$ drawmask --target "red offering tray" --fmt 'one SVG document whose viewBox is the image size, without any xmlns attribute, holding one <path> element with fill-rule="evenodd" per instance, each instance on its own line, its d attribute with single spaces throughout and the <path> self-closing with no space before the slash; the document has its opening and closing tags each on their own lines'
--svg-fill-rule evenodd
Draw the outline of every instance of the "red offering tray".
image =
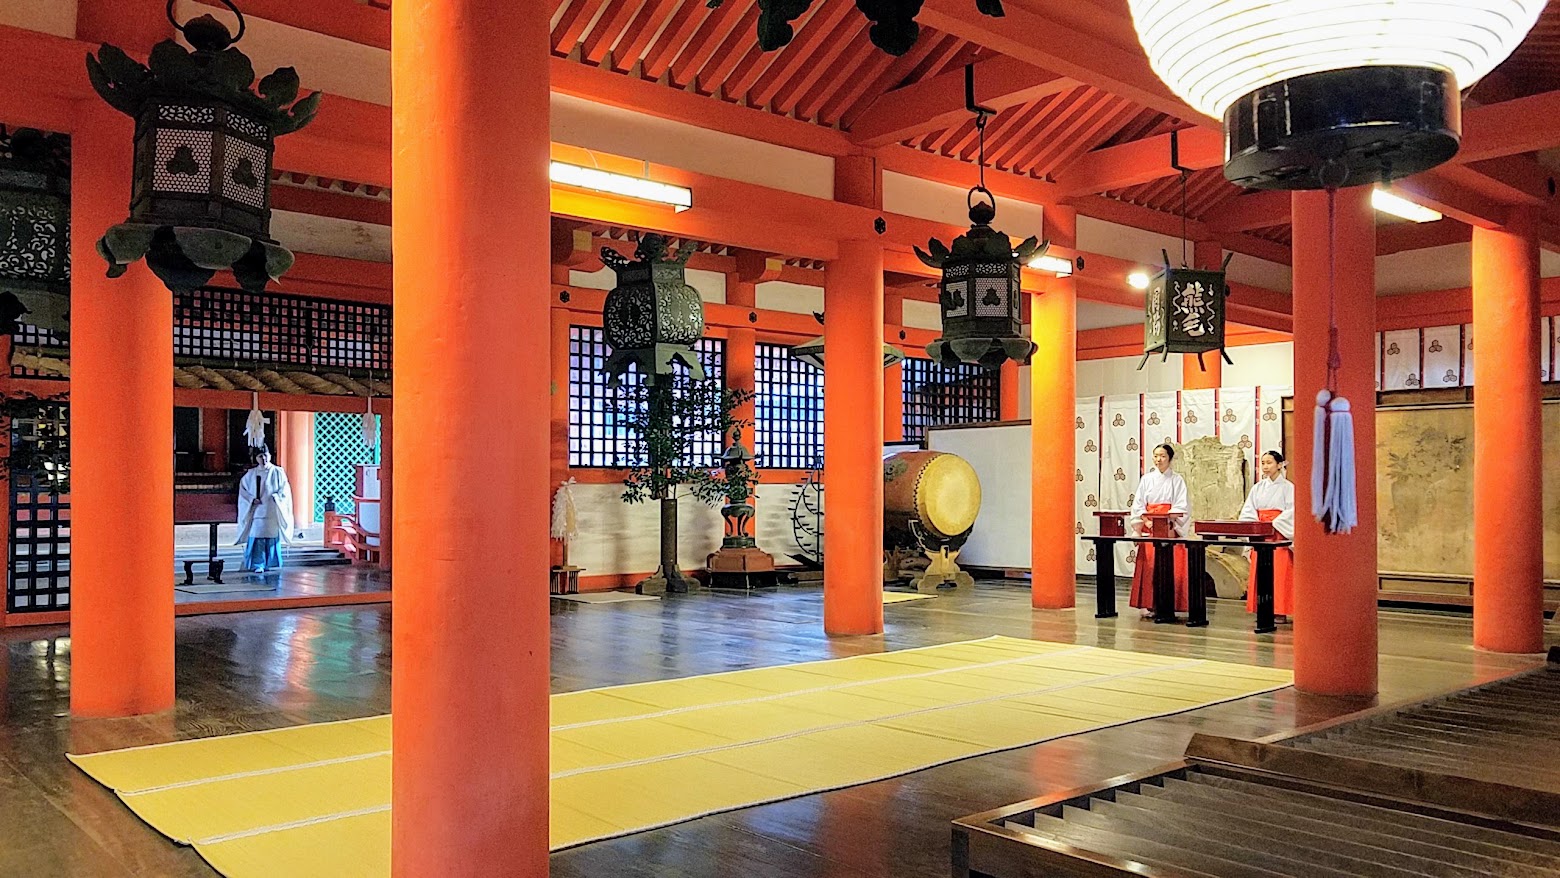
<svg viewBox="0 0 1560 878">
<path fill-rule="evenodd" d="M 1096 511 L 1092 514 L 1099 519 L 1099 536 L 1125 536 L 1125 522 L 1130 513 L 1129 511 Z"/>
<path fill-rule="evenodd" d="M 1195 521 L 1194 526 L 1195 532 L 1200 536 L 1221 536 L 1251 538 L 1270 538 L 1275 532 L 1271 523 L 1258 521 L 1231 521 L 1210 520 L 1206 521 Z"/>
</svg>

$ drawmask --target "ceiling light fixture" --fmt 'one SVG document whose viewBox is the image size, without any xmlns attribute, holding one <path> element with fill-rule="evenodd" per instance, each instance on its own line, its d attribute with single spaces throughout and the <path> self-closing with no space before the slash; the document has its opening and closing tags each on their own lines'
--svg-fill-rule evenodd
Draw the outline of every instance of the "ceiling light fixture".
<svg viewBox="0 0 1560 878">
<path fill-rule="evenodd" d="M 1127 277 L 1127 283 L 1131 288 L 1139 290 L 1146 290 L 1150 282 L 1150 277 L 1146 272 L 1138 271 L 1130 273 Z"/>
<path fill-rule="evenodd" d="M 675 212 L 681 212 L 692 207 L 692 196 L 691 189 L 648 179 L 629 176 L 554 160 L 550 164 L 549 172 L 550 180 L 555 183 L 626 197 L 666 204 L 672 206 Z"/>
<path fill-rule="evenodd" d="M 1069 277 L 1073 272 L 1073 265 L 1071 260 L 1052 255 L 1041 255 L 1028 262 L 1028 267 L 1039 270 L 1051 272 L 1060 277 Z"/>
<path fill-rule="evenodd" d="M 1425 223 L 1441 220 L 1444 216 L 1439 212 L 1420 205 L 1380 188 L 1372 190 L 1372 205 L 1375 210 L 1417 223 Z"/>
</svg>

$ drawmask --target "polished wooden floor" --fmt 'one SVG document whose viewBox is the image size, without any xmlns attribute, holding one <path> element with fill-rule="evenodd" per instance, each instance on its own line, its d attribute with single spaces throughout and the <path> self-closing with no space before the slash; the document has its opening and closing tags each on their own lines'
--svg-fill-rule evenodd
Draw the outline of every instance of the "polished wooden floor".
<svg viewBox="0 0 1560 878">
<path fill-rule="evenodd" d="M 214 874 L 192 851 L 166 841 L 63 759 L 61 754 L 384 713 L 390 702 L 390 611 L 385 605 L 180 618 L 177 625 L 178 705 L 168 716 L 125 720 L 74 721 L 68 716 L 69 640 L 65 630 L 4 632 L 6 658 L 0 668 L 0 876 L 208 876 Z M 719 815 L 554 854 L 554 876 L 894 876 L 948 875 L 949 821 L 956 817 L 1153 766 L 1177 758 L 1194 729 L 1254 738 L 1369 706 L 1285 690 L 1167 718 L 1152 720 L 946 765 L 895 779 Z M 1263 665 L 1290 666 L 1290 632 L 1255 636 L 1240 603 L 1213 601 L 1211 628 L 1159 627 L 1130 615 L 1097 622 L 1086 592 L 1079 611 L 1030 611 L 1027 588 L 982 583 L 973 593 L 887 606 L 884 636 L 829 639 L 821 635 L 821 593 L 815 588 L 740 594 L 700 593 L 657 602 L 584 605 L 553 602 L 552 688 L 561 691 L 880 651 L 998 634 Z M 1386 611 L 1381 614 L 1381 702 L 1393 703 L 1471 685 L 1537 664 L 1538 658 L 1497 656 L 1473 651 L 1468 617 Z"/>
</svg>

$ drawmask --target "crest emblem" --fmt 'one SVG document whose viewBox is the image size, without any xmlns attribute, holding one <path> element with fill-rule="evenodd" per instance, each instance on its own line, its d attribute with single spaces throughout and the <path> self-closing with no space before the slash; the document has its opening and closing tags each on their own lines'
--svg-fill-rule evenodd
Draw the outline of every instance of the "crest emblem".
<svg viewBox="0 0 1560 878">
<path fill-rule="evenodd" d="M 1135 438 L 1130 438 L 1126 446 L 1126 450 L 1131 451 L 1138 451 L 1140 446 Z"/>
<path fill-rule="evenodd" d="M 1131 564 L 1136 562 L 1138 554 L 1138 550 L 1134 548 L 1128 551 L 1127 562 Z"/>
<path fill-rule="evenodd" d="M 1158 412 L 1151 412 L 1148 417 L 1146 423 L 1149 425 L 1153 425 L 1158 426 L 1161 422 Z"/>
<path fill-rule="evenodd" d="M 1075 420 L 1075 429 L 1081 430 L 1086 428 L 1085 422 L 1083 418 L 1077 417 Z"/>
<path fill-rule="evenodd" d="M 1262 416 L 1263 421 L 1272 421 L 1277 420 L 1278 417 L 1274 408 L 1270 405 L 1265 410 Z"/>
<path fill-rule="evenodd" d="M 1195 411 L 1187 411 L 1184 416 L 1183 422 L 1187 424 L 1196 424 L 1198 421 Z"/>
<path fill-rule="evenodd" d="M 1075 533 L 1079 536 L 1083 536 L 1085 532 L 1083 525 L 1081 521 L 1076 523 Z"/>
<path fill-rule="evenodd" d="M 1432 340 L 1427 349 L 1429 352 L 1436 353 L 1442 352 L 1444 348 L 1439 339 Z"/>
<path fill-rule="evenodd" d="M 1084 448 L 1084 452 L 1092 453 L 1097 452 L 1098 448 L 1094 440 L 1091 439 L 1086 441 Z"/>
<path fill-rule="evenodd" d="M 1385 353 L 1390 356 L 1393 356 L 1401 354 L 1401 349 L 1397 342 L 1391 342 L 1389 345 Z"/>
<path fill-rule="evenodd" d="M 1242 449 L 1249 449 L 1253 447 L 1253 443 L 1249 435 L 1242 435 L 1242 436 L 1237 446 Z"/>
<path fill-rule="evenodd" d="M 1092 546 L 1088 549 L 1086 559 L 1091 562 L 1096 560 L 1096 549 Z"/>
<path fill-rule="evenodd" d="M 1084 504 L 1086 508 L 1093 508 L 1098 506 L 1098 501 L 1095 494 L 1088 494 Z"/>
<path fill-rule="evenodd" d="M 1237 419 L 1237 418 L 1232 408 L 1227 408 L 1223 417 L 1223 421 L 1227 423 L 1234 423 Z"/>
<path fill-rule="evenodd" d="M 1458 380 L 1455 371 L 1451 369 L 1447 369 L 1443 377 L 1443 380 L 1449 383 L 1454 383 Z"/>
<path fill-rule="evenodd" d="M 1114 479 L 1118 481 L 1126 481 L 1126 475 L 1123 468 L 1118 467 L 1113 474 Z"/>
<path fill-rule="evenodd" d="M 1416 387 L 1420 386 L 1420 381 L 1418 377 L 1415 373 L 1409 373 L 1405 380 L 1405 385 L 1409 387 Z"/>
<path fill-rule="evenodd" d="M 1084 476 L 1082 472 L 1081 468 L 1075 469 L 1075 481 L 1081 483 L 1084 481 Z"/>
<path fill-rule="evenodd" d="M 1111 424 L 1116 427 L 1120 427 L 1125 426 L 1125 421 L 1122 415 L 1118 413 L 1114 418 Z"/>
</svg>

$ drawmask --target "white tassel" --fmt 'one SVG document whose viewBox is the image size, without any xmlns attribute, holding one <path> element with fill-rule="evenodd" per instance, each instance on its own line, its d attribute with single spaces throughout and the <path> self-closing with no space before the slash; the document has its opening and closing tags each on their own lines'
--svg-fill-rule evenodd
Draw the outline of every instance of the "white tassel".
<svg viewBox="0 0 1560 878">
<path fill-rule="evenodd" d="M 1313 426 L 1312 457 L 1310 469 L 1311 481 L 1311 509 L 1313 517 L 1320 521 L 1325 521 L 1327 452 L 1326 429 L 1327 407 L 1332 395 L 1324 389 L 1318 392 L 1313 417 Z"/>
<path fill-rule="evenodd" d="M 1358 523 L 1354 451 L 1354 430 L 1350 404 L 1345 398 L 1335 397 L 1329 405 L 1329 462 L 1327 478 L 1327 509 L 1329 517 L 1323 520 L 1324 527 L 1331 533 L 1349 533 Z"/>
<path fill-rule="evenodd" d="M 247 418 L 244 432 L 249 448 L 265 448 L 265 425 L 270 422 L 262 413 L 258 404 L 258 393 L 252 393 L 252 408 Z"/>
<path fill-rule="evenodd" d="M 362 417 L 362 439 L 365 446 L 372 449 L 376 443 L 376 430 L 375 417 L 372 411 L 372 396 L 368 397 L 367 409 Z"/>
<path fill-rule="evenodd" d="M 578 536 L 578 522 L 577 509 L 571 488 L 575 483 L 575 478 L 570 478 L 557 489 L 553 502 L 551 526 L 551 535 L 553 539 L 563 540 L 566 544 Z"/>
</svg>

